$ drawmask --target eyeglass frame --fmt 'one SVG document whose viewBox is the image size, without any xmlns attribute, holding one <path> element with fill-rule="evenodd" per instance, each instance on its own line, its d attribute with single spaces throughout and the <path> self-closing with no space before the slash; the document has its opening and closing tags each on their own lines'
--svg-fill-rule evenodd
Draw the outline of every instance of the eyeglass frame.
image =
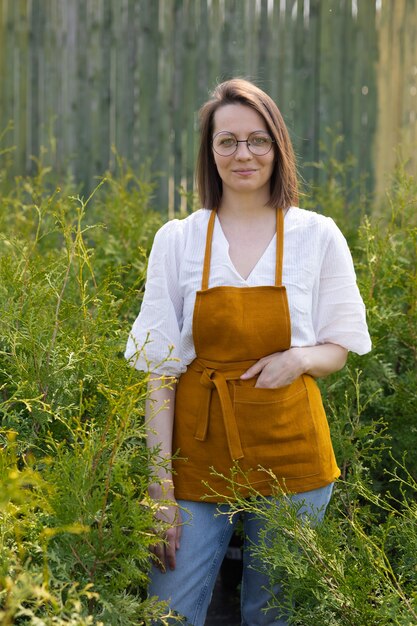
<svg viewBox="0 0 417 626">
<path fill-rule="evenodd" d="M 252 155 L 257 156 L 264 156 L 268 154 L 271 150 L 274 142 L 276 144 L 276 140 L 272 138 L 268 132 L 261 130 L 257 130 L 251 132 L 245 140 L 238 140 L 235 135 L 235 134 L 229 131 L 220 131 L 215 134 L 212 139 L 211 144 L 214 151 L 217 155 L 222 156 L 232 156 L 237 152 L 239 143 L 246 143 L 247 148 Z M 217 151 L 214 146 L 214 141 L 216 137 L 221 134 L 231 135 L 235 140 L 236 143 L 235 148 L 230 154 L 222 154 Z M 258 133 L 265 135 L 270 139 L 271 143 L 269 148 L 266 152 L 261 154 L 257 154 L 252 151 L 250 147 L 249 140 L 251 136 Z"/>
</svg>

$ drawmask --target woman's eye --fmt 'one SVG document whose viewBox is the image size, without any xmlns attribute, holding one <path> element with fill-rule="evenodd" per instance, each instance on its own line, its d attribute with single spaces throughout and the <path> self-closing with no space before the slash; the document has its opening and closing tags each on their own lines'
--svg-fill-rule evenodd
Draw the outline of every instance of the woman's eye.
<svg viewBox="0 0 417 626">
<path fill-rule="evenodd" d="M 230 147 L 235 144 L 235 140 L 233 138 L 229 137 L 227 138 L 225 138 L 221 139 L 220 144 L 222 146 L 226 147 Z"/>
<path fill-rule="evenodd" d="M 269 139 L 269 138 L 261 136 L 255 136 L 257 137 L 253 137 L 250 139 L 250 143 L 255 146 L 263 146 L 268 144 L 270 140 Z"/>
</svg>

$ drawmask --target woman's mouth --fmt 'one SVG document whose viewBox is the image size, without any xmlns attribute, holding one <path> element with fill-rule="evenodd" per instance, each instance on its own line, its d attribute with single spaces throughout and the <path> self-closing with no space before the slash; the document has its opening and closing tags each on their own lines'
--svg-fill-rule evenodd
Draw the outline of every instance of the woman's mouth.
<svg viewBox="0 0 417 626">
<path fill-rule="evenodd" d="M 238 170 L 234 170 L 234 174 L 235 173 L 240 176 L 249 176 L 257 171 L 254 169 L 240 169 Z"/>
</svg>

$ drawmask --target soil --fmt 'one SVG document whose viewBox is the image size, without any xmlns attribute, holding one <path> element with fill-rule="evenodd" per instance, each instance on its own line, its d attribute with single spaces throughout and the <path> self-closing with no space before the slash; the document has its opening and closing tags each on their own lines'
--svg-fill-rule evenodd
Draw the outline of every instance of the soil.
<svg viewBox="0 0 417 626">
<path fill-rule="evenodd" d="M 240 626 L 241 622 L 240 613 L 240 608 L 239 591 L 232 585 L 228 584 L 224 574 L 218 577 L 215 587 L 211 604 L 210 605 L 205 624 L 205 626 Z"/>
</svg>

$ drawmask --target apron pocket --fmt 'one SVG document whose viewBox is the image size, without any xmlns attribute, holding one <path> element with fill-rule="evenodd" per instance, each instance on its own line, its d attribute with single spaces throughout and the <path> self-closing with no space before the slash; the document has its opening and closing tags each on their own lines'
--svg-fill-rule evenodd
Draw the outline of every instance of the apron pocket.
<svg viewBox="0 0 417 626">
<path fill-rule="evenodd" d="M 304 377 L 302 375 L 290 385 L 275 389 L 235 385 L 233 390 L 234 408 L 244 452 L 244 464 L 247 469 L 259 466 L 272 470 L 278 478 L 299 478 L 313 476 L 320 472 L 320 464 L 317 434 Z"/>
</svg>

